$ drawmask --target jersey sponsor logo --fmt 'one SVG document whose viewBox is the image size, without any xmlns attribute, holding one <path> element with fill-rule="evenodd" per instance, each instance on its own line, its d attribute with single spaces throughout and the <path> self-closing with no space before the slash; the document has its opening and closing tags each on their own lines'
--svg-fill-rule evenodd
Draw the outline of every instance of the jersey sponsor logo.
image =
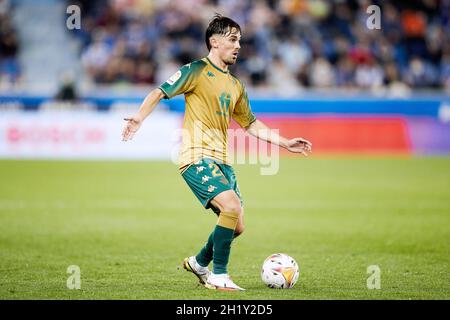
<svg viewBox="0 0 450 320">
<path fill-rule="evenodd" d="M 215 74 L 210 71 L 208 71 L 207 74 L 207 76 L 211 77 L 215 77 Z"/>
<path fill-rule="evenodd" d="M 169 85 L 173 85 L 176 81 L 180 79 L 181 75 L 181 71 L 179 70 L 174 74 L 166 81 Z"/>
</svg>

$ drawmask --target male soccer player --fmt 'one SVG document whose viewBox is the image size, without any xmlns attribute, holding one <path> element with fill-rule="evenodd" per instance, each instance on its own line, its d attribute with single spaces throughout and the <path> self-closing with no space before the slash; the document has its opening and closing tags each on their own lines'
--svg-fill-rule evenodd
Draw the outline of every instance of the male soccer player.
<svg viewBox="0 0 450 320">
<path fill-rule="evenodd" d="M 244 85 L 233 75 L 229 72 L 228 67 L 236 62 L 240 46 L 241 29 L 239 25 L 230 18 L 219 15 L 215 15 L 207 27 L 205 39 L 209 53 L 207 57 L 185 65 L 163 84 L 148 94 L 136 115 L 125 119 L 127 122 L 123 131 L 123 140 L 126 141 L 132 138 L 144 120 L 154 109 L 161 99 L 168 99 L 184 93 L 186 106 L 183 126 L 182 145 L 179 158 L 181 174 L 195 195 L 206 209 L 211 208 L 218 216 L 217 222 L 205 245 L 198 254 L 184 259 L 183 267 L 194 274 L 206 288 L 222 290 L 244 290 L 233 282 L 227 272 L 227 268 L 232 240 L 244 232 L 244 226 L 242 201 L 235 174 L 227 158 L 227 130 L 232 118 L 250 134 L 268 142 L 276 144 L 292 152 L 301 153 L 306 156 L 311 151 L 312 143 L 302 138 L 295 138 L 290 140 L 273 133 L 269 133 L 269 128 L 259 121 L 252 112 Z M 208 267 L 211 261 L 214 263 L 212 273 Z"/>
</svg>

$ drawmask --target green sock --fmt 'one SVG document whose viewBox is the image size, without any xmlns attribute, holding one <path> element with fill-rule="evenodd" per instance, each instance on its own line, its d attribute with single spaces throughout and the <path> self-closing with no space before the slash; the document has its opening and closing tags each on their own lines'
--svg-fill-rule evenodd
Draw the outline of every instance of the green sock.
<svg viewBox="0 0 450 320">
<path fill-rule="evenodd" d="M 216 225 L 214 233 L 214 239 L 213 262 L 213 274 L 227 274 L 227 267 L 229 259 L 231 243 L 233 238 L 234 230 L 226 228 Z"/>
<path fill-rule="evenodd" d="M 209 265 L 213 258 L 213 240 L 214 230 L 209 236 L 208 240 L 204 246 L 197 255 L 196 258 L 197 261 L 200 265 L 201 266 L 205 267 Z"/>
<path fill-rule="evenodd" d="M 227 267 L 229 259 L 231 244 L 234 237 L 234 231 L 236 227 L 238 220 L 238 213 L 232 212 L 228 213 L 222 212 L 219 216 L 218 222 L 213 233 L 213 274 L 227 274 Z"/>
</svg>

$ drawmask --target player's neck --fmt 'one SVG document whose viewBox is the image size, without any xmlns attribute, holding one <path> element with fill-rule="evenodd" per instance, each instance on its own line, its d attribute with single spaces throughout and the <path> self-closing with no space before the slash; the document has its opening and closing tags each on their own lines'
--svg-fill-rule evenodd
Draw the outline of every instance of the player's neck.
<svg viewBox="0 0 450 320">
<path fill-rule="evenodd" d="M 225 63 L 219 58 L 210 52 L 208 56 L 207 57 L 215 66 L 219 68 L 225 72 L 229 71 L 228 70 L 228 65 Z"/>
</svg>

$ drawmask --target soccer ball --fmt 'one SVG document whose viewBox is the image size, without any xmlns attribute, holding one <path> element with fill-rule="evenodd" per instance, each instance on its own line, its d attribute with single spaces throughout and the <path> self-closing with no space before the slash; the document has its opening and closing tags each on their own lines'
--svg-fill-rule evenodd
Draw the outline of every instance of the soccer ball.
<svg viewBox="0 0 450 320">
<path fill-rule="evenodd" d="M 299 274 L 299 267 L 297 263 L 293 258 L 286 254 L 280 253 L 270 255 L 264 262 L 261 273 L 261 277 L 263 281 L 268 287 L 273 288 L 281 289 L 288 288 L 292 288 L 298 280 Z"/>
</svg>

